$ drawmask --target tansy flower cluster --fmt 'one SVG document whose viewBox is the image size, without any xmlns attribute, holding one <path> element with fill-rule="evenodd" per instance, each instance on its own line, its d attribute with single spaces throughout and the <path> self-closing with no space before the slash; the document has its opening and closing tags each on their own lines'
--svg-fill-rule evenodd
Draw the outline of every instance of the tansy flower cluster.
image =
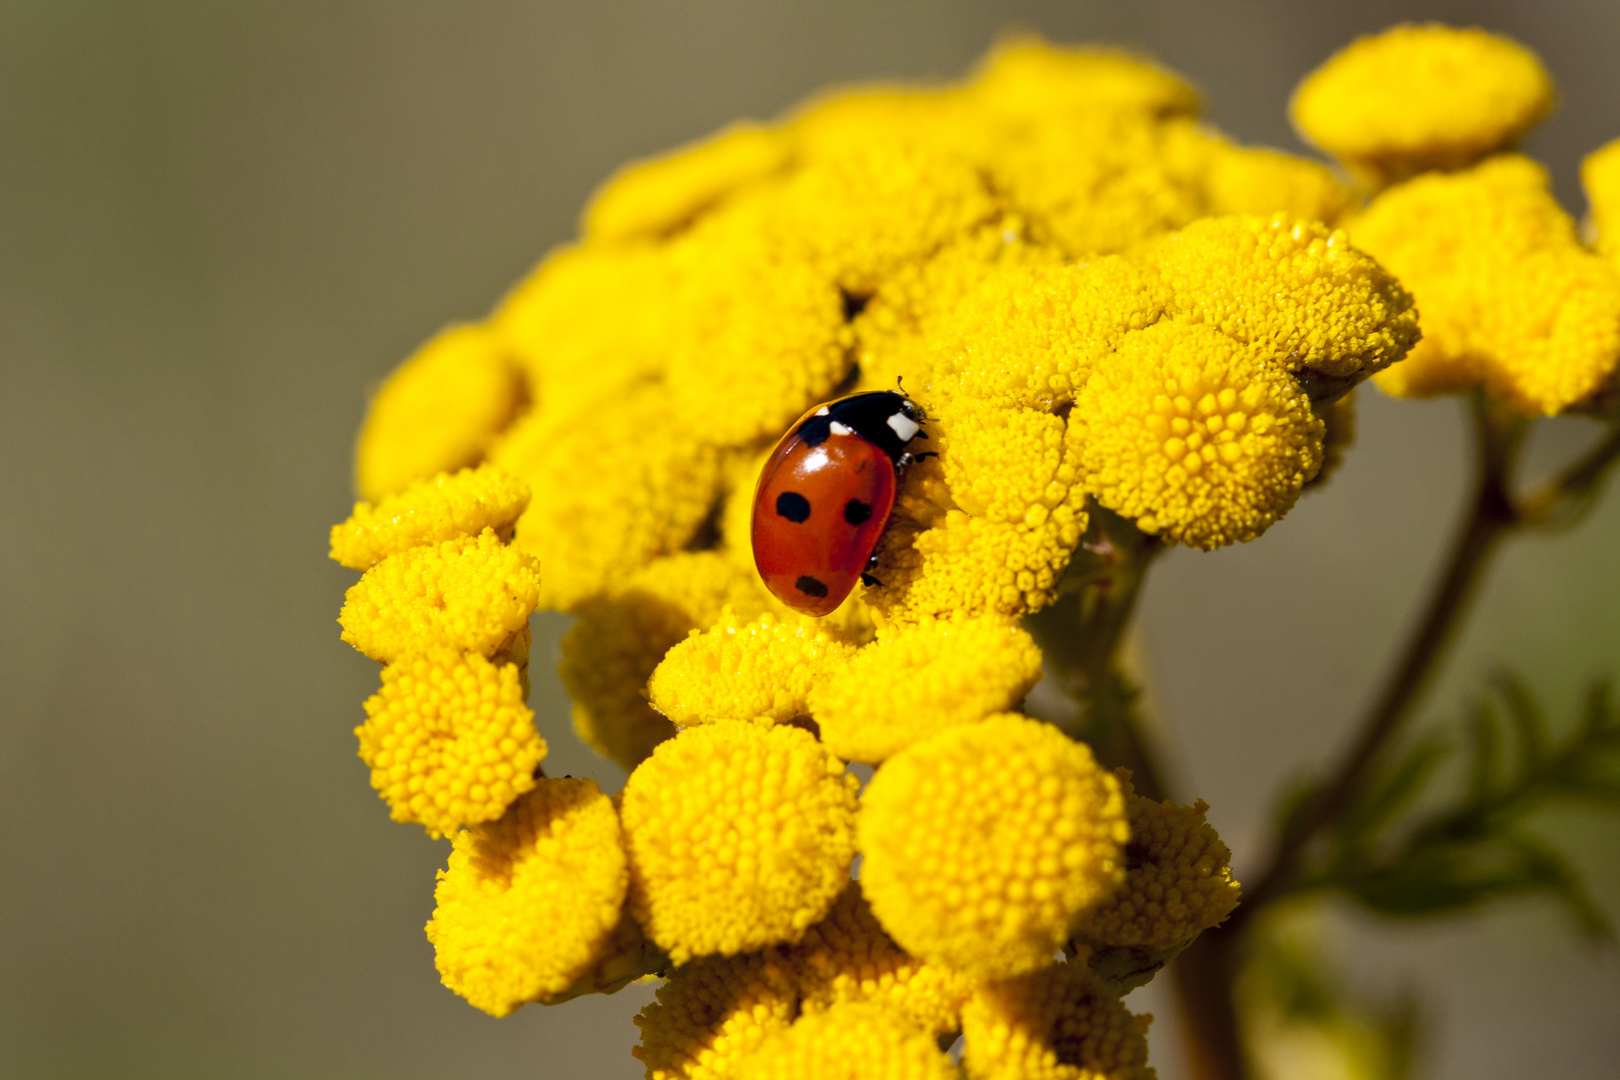
<svg viewBox="0 0 1620 1080">
<path fill-rule="evenodd" d="M 1481 386 L 1523 411 L 1556 412 L 1592 398 L 1612 377 L 1620 343 L 1620 293 L 1607 234 L 1620 215 L 1620 166 L 1608 151 L 1588 163 L 1600 255 L 1583 248 L 1535 165 L 1503 151 L 1550 107 L 1550 84 L 1524 49 L 1476 32 L 1412 26 L 1354 45 L 1300 87 L 1296 122 L 1376 194 L 1366 207 L 1321 164 L 1233 143 L 1198 119 L 1197 94 L 1173 74 L 1121 53 L 1010 41 L 963 84 L 847 90 L 619 171 L 590 202 L 578 241 L 552 252 L 480 323 L 446 329 L 394 372 L 373 400 L 356 451 L 361 505 L 332 535 L 333 558 L 364 573 L 341 614 L 344 640 L 384 665 L 359 748 L 393 816 L 455 841 L 428 931 L 445 985 L 494 1016 L 657 973 L 667 979 L 638 1022 L 649 1077 L 955 1075 L 936 1039 L 962 1032 L 969 1076 L 1147 1077 L 1144 1026 L 1118 999 L 1238 903 L 1227 850 L 1195 806 L 1146 800 L 1071 737 L 1020 712 L 1043 661 L 1021 618 L 1055 602 L 1075 552 L 1102 511 L 1143 535 L 1204 550 L 1255 539 L 1283 516 L 1349 440 L 1348 393 L 1369 377 L 1402 394 Z M 820 620 L 789 610 L 760 583 L 749 547 L 754 485 L 764 459 L 795 416 L 841 392 L 900 388 L 923 409 L 932 457 L 907 469 L 871 583 Z M 544 776 L 544 747 L 525 704 L 529 614 L 538 607 L 574 614 L 559 666 L 580 738 L 631 772 L 613 799 L 589 781 Z M 1396 110 L 1368 107 L 1394 70 L 1434 85 Z M 1467 73 L 1466 104 L 1451 101 L 1454 71 Z M 848 762 L 876 767 L 863 790 Z"/>
<path fill-rule="evenodd" d="M 1376 376 L 1380 387 L 1396 395 L 1425 395 L 1480 388 L 1518 412 L 1534 416 L 1593 407 L 1613 395 L 1620 358 L 1620 268 L 1614 257 L 1620 175 L 1614 144 L 1591 155 L 1584 166 L 1596 251 L 1582 244 L 1575 222 L 1553 197 L 1545 168 L 1512 151 L 1515 142 L 1552 109 L 1552 83 L 1535 56 L 1518 44 L 1483 32 L 1429 25 L 1403 26 L 1352 44 L 1302 83 L 1293 102 L 1294 121 L 1303 136 L 1340 158 L 1376 196 L 1346 226 L 1351 240 L 1399 277 L 1421 309 L 1424 335 L 1405 362 Z"/>
</svg>

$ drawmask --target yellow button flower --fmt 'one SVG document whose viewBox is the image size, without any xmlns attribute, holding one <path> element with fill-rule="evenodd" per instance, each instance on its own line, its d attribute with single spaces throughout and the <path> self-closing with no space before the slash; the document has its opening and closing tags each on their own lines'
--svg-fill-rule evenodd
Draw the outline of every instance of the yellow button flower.
<svg viewBox="0 0 1620 1080">
<path fill-rule="evenodd" d="M 953 305 L 952 324 L 940 337 L 933 373 L 939 381 L 956 387 L 951 397 L 1004 406 L 1007 402 L 1049 412 L 1071 401 L 1096 364 L 1128 330 L 1144 327 L 1159 317 L 1163 306 L 1152 279 L 1121 257 L 1105 257 L 1087 265 L 1020 265 L 1015 262 L 980 269 L 982 282 Z M 987 475 L 978 482 L 988 485 L 993 482 Z"/>
<path fill-rule="evenodd" d="M 619 923 L 628 877 L 618 818 L 610 801 L 591 780 L 547 779 L 513 805 L 500 820 L 457 833 L 447 869 L 439 872 L 436 912 L 426 928 L 444 984 L 490 1015 L 505 1016 L 525 1003 L 563 993 L 604 956 Z"/>
<path fill-rule="evenodd" d="M 1132 1015 L 1082 964 L 1062 963 L 1022 977 L 984 985 L 963 1010 L 964 1065 L 969 1080 L 1151 1080 L 1156 1072 L 1147 1065 L 1146 1031 L 1152 1017 Z"/>
<path fill-rule="evenodd" d="M 882 925 L 908 952 L 987 979 L 1027 972 L 1049 963 L 1079 913 L 1117 887 L 1123 876 L 1121 847 L 1128 835 L 1119 783 L 1096 765 L 1089 748 L 1070 740 L 1051 725 L 1007 713 L 979 723 L 954 728 L 906 749 L 883 764 L 863 794 L 860 819 L 861 887 Z"/>
<path fill-rule="evenodd" d="M 515 545 L 535 556 L 546 570 L 540 601 L 544 607 L 572 611 L 589 597 L 609 590 L 653 558 L 682 550 L 702 526 L 718 496 L 721 479 L 720 461 L 714 446 L 672 411 L 660 386 L 649 384 L 595 403 L 595 407 L 564 416 L 543 409 L 520 422 L 491 454 L 492 462 L 529 483 L 534 497 L 515 528 Z"/>
<path fill-rule="evenodd" d="M 1156 271 L 1166 293 L 1166 311 L 1180 322 L 1207 324 L 1239 342 L 1250 345 L 1284 369 L 1326 382 L 1327 393 L 1314 393 L 1312 397 L 1335 396 L 1402 357 L 1419 338 L 1417 310 L 1401 284 L 1368 255 L 1351 247 L 1347 235 L 1317 223 L 1279 215 L 1272 217 L 1236 216 L 1206 219 L 1154 243 L 1140 257 Z"/>
<path fill-rule="evenodd" d="M 727 1080 L 736 1075 L 736 1065 L 774 1031 L 786 1028 L 794 1018 L 797 992 L 776 949 L 732 957 L 705 956 L 675 969 L 656 993 L 656 1002 L 645 1007 L 634 1021 L 641 1031 L 641 1042 L 631 1053 L 645 1065 L 647 1080 Z"/>
<path fill-rule="evenodd" d="M 680 268 L 669 256 L 667 245 L 648 242 L 566 246 L 553 251 L 504 298 L 491 317 L 491 326 L 509 344 L 528 377 L 540 414 L 558 418 L 600 409 L 596 419 L 604 425 L 613 414 L 613 397 L 663 373 L 669 335 L 680 314 L 675 301 Z"/>
<path fill-rule="evenodd" d="M 877 763 L 934 732 L 983 719 L 993 713 L 1017 707 L 1041 676 L 1041 652 L 1027 632 L 1003 618 L 988 617 L 953 621 L 928 620 L 915 624 L 899 624 L 880 632 L 877 641 L 861 649 L 850 662 L 832 669 L 825 682 L 811 690 L 809 704 L 825 745 L 844 760 Z"/>
<path fill-rule="evenodd" d="M 479 535 L 486 527 L 506 535 L 531 498 L 529 488 L 522 481 L 487 465 L 418 481 L 375 504 L 357 503 L 351 518 L 331 530 L 331 558 L 352 569 L 366 570 L 387 556 L 413 547 L 435 544 L 460 537 Z"/>
<path fill-rule="evenodd" d="M 779 215 L 767 224 L 767 235 L 793 257 L 805 259 L 823 277 L 850 294 L 868 295 L 900 266 L 924 258 L 946 242 L 994 216 L 999 206 L 972 160 L 950 150 L 902 138 L 850 147 L 838 155 L 809 163 L 784 188 Z"/>
<path fill-rule="evenodd" d="M 651 938 L 678 963 L 708 953 L 731 954 L 797 939 L 826 912 L 847 881 L 854 852 L 855 779 L 805 731 L 792 727 L 730 722 L 695 727 L 662 744 L 632 774 L 622 794 L 622 813 L 632 868 L 631 910 Z"/>
<path fill-rule="evenodd" d="M 733 1075 L 740 1080 L 826 1080 L 869 1077 L 885 1080 L 953 1080 L 960 1075 L 949 1057 L 936 1046 L 934 1039 L 881 1005 L 870 1003 L 846 1003 L 820 1013 L 804 1016 L 788 1027 L 769 1030 L 754 1051 L 738 1062 Z"/>
<path fill-rule="evenodd" d="M 671 254 L 688 265 L 676 300 L 683 314 L 664 343 L 666 362 L 662 407 L 706 442 L 734 447 L 777 435 L 810 406 L 830 396 L 847 375 L 852 362 L 842 294 L 828 271 L 811 263 L 804 253 L 773 250 L 767 237 L 773 218 L 783 213 L 773 203 L 769 215 L 722 220 L 698 229 Z"/>
<path fill-rule="evenodd" d="M 759 181 L 781 170 L 788 163 L 789 143 L 779 131 L 750 123 L 735 123 L 715 135 L 648 160 L 634 162 L 619 169 L 594 195 L 583 216 L 582 232 L 589 240 L 609 242 L 673 232 L 738 188 Z"/>
<path fill-rule="evenodd" d="M 371 770 L 372 785 L 389 804 L 393 820 L 421 823 L 433 837 L 454 832 L 459 826 L 497 819 L 517 796 L 535 787 L 534 771 L 548 750 L 533 723 L 533 712 L 526 707 L 517 664 L 495 665 L 475 653 L 436 650 L 403 655 L 383 670 L 381 691 L 366 701 L 367 722 L 356 729 L 362 758 Z"/>
<path fill-rule="evenodd" d="M 486 529 L 479 535 L 406 550 L 384 558 L 348 590 L 340 618 L 343 640 L 371 658 L 386 663 L 407 652 L 439 646 L 491 655 L 524 629 L 537 602 L 540 582 L 531 558 L 501 542 L 492 529 Z"/>
<path fill-rule="evenodd" d="M 823 920 L 810 928 L 800 943 L 785 951 L 785 961 L 799 991 L 801 1011 L 810 1016 L 851 1002 L 874 1002 L 883 1005 L 915 1027 L 935 1036 L 959 1030 L 961 1008 L 974 990 L 975 981 L 960 972 L 910 956 L 891 939 L 872 914 L 857 882 L 848 885 Z"/>
<path fill-rule="evenodd" d="M 814 620 L 781 621 L 768 614 L 746 623 L 732 616 L 672 647 L 654 672 L 647 686 L 651 705 L 680 727 L 718 720 L 746 720 L 765 717 L 780 723 L 805 714 L 810 689 L 828 672 L 839 670 L 854 652 L 854 647 L 818 628 Z"/>
<path fill-rule="evenodd" d="M 1153 237 L 1184 226 L 1201 216 L 1203 199 L 1196 185 L 1178 174 L 1163 151 L 1162 130 L 1151 117 L 1135 112 L 1100 111 L 1075 115 L 1062 124 L 1043 124 L 1003 141 L 985 165 L 1012 208 L 1041 223 L 1043 231 L 1072 258 L 1084 260 L 1102 254 L 1124 251 Z"/>
<path fill-rule="evenodd" d="M 1071 452 L 1064 439 L 1065 423 L 1060 417 L 1036 410 L 1002 406 L 962 397 L 931 413 L 943 460 L 909 474 L 894 517 L 877 550 L 882 587 L 869 591 L 867 600 L 886 615 L 901 621 L 983 615 L 1015 616 L 1046 605 L 1087 523 Z"/>
<path fill-rule="evenodd" d="M 1199 106 L 1198 92 L 1183 79 L 1148 60 L 1114 48 L 1054 46 L 1033 35 L 1017 35 L 998 45 L 981 65 L 971 91 L 976 102 L 988 112 L 1011 119 L 1046 119 L 1078 112 L 1127 111 L 1158 117 L 1197 113 Z"/>
<path fill-rule="evenodd" d="M 1339 158 L 1374 189 L 1428 169 L 1458 169 L 1514 142 L 1550 111 L 1555 100 L 1551 81 L 1535 54 L 1518 43 L 1476 28 L 1459 29 L 1433 23 L 1424 25 L 1401 24 L 1379 34 L 1360 38 L 1309 75 L 1296 90 L 1291 109 L 1295 126 L 1305 138 Z"/>
<path fill-rule="evenodd" d="M 1582 162 L 1581 175 L 1590 208 L 1590 222 L 1597 250 L 1613 262 L 1620 261 L 1620 138 L 1589 154 Z"/>
<path fill-rule="evenodd" d="M 716 551 L 679 554 L 659 559 L 625 579 L 618 590 L 582 604 L 579 619 L 562 640 L 559 674 L 573 702 L 573 728 L 585 743 L 627 769 L 633 769 L 662 741 L 675 734 L 672 722 L 649 706 L 645 692 L 649 678 L 670 649 L 686 639 L 690 631 L 714 626 L 728 606 L 738 618 L 753 618 L 768 610 L 766 591 L 750 567 L 745 574 Z"/>
<path fill-rule="evenodd" d="M 1428 395 L 1480 386 L 1524 413 L 1554 415 L 1595 392 L 1620 362 L 1620 269 L 1579 246 L 1574 224 L 1550 193 L 1544 168 L 1518 155 L 1503 155 L 1456 174 L 1423 176 L 1385 191 L 1352 226 L 1352 240 L 1399 276 L 1412 291 L 1423 316 L 1424 338 L 1403 363 L 1378 376 L 1379 387 L 1398 395 Z"/>
<path fill-rule="evenodd" d="M 1323 423 L 1311 410 L 1309 399 L 1290 376 L 1248 348 L 1205 326 L 1162 322 L 1126 338 L 1110 361 L 1100 367 L 1078 398 L 1070 435 L 1080 443 L 1079 460 L 1085 485 L 1103 505 L 1174 541 L 1205 549 L 1254 539 L 1292 507 L 1303 485 L 1320 468 Z"/>
<path fill-rule="evenodd" d="M 1166 150 L 1183 181 L 1203 191 L 1205 213 L 1216 216 L 1239 214 L 1269 217 L 1280 213 L 1292 218 L 1334 225 L 1352 208 L 1354 200 L 1350 191 L 1323 164 L 1266 148 L 1235 145 L 1206 126 L 1189 120 L 1166 126 Z"/>
<path fill-rule="evenodd" d="M 459 325 L 443 330 L 391 373 L 371 403 L 359 437 L 356 452 L 356 486 L 362 498 L 374 502 L 417 481 L 479 462 L 500 431 L 510 422 L 523 399 L 522 379 L 502 338 L 483 325 Z"/>
<path fill-rule="evenodd" d="M 1220 923 L 1237 906 L 1240 890 L 1229 869 L 1231 852 L 1205 820 L 1207 805 L 1201 799 L 1191 806 L 1155 801 L 1136 795 L 1130 786 L 1128 773 L 1121 773 L 1131 838 L 1126 847 L 1126 872 L 1124 885 L 1085 913 L 1078 924 L 1079 932 L 1092 943 L 1113 946 L 1145 946 L 1164 949 L 1187 941 L 1199 933 Z"/>
</svg>

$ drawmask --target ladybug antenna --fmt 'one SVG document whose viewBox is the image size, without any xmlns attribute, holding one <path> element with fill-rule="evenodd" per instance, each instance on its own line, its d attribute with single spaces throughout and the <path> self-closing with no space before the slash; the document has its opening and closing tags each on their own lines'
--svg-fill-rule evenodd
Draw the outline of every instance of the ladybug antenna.
<svg viewBox="0 0 1620 1080">
<path fill-rule="evenodd" d="M 896 382 L 899 389 L 899 393 L 909 401 L 911 401 L 903 385 L 903 376 L 896 376 Z M 916 404 L 913 400 L 912 404 L 916 410 L 919 419 L 926 420 L 927 417 L 921 406 Z M 926 434 L 923 434 L 919 437 L 926 438 Z"/>
</svg>

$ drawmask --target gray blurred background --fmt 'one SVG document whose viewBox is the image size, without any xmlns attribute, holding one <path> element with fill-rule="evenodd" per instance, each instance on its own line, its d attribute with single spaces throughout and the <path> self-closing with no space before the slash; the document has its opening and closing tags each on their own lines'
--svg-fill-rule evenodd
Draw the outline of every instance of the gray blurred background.
<svg viewBox="0 0 1620 1080">
<path fill-rule="evenodd" d="M 352 574 L 325 560 L 325 530 L 349 512 L 349 451 L 368 387 L 444 321 L 477 316 L 550 246 L 569 237 L 587 193 L 619 163 L 701 135 L 738 116 L 769 117 L 830 82 L 960 75 L 1007 25 L 1149 51 L 1202 86 L 1213 120 L 1239 139 L 1297 149 L 1284 109 L 1295 80 L 1354 35 L 1409 17 L 1484 23 L 1538 49 L 1562 87 L 1564 106 L 1530 141 L 1579 214 L 1578 157 L 1620 133 L 1620 6 L 1610 2 L 1309 4 L 1280 2 L 860 3 L 77 3 L 0 3 L 0 871 L 0 1075 L 22 1077 L 629 1077 L 641 988 L 492 1021 L 439 986 L 422 929 L 448 845 L 391 822 L 367 782 L 351 733 L 377 669 L 338 641 L 335 617 Z M 1274 789 L 1339 746 L 1425 587 L 1462 498 L 1463 437 L 1455 402 L 1399 403 L 1369 393 L 1349 465 L 1260 542 L 1210 555 L 1175 552 L 1152 580 L 1141 626 L 1184 797 L 1203 796 L 1243 867 L 1252 859 Z M 1620 1057 L 1620 961 L 1579 942 L 1549 906 L 1523 902 L 1437 928 L 1381 926 L 1351 914 L 1334 922 L 1364 986 L 1417 986 L 1434 1022 L 1425 1071 L 1439 1077 L 1613 1077 Z M 1470 629 L 1424 714 L 1454 718 L 1482 671 L 1509 660 L 1566 716 L 1583 679 L 1620 668 L 1620 494 L 1611 491 L 1581 531 L 1518 544 L 1496 566 Z M 550 664 L 564 618 L 536 616 L 534 704 L 560 770 L 623 782 L 576 744 Z M 1608 911 L 1620 915 L 1620 830 L 1562 813 L 1540 824 L 1575 854 Z M 1154 1053 L 1166 1080 L 1179 1076 L 1172 1009 L 1151 987 L 1137 998 L 1158 1012 Z M 1542 426 L 1537 451 L 1549 463 L 1591 435 L 1574 420 Z"/>
</svg>

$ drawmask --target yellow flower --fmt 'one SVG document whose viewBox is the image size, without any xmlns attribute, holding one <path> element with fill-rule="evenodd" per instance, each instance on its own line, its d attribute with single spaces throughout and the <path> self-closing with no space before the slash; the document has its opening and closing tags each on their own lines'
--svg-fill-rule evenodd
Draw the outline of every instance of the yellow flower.
<svg viewBox="0 0 1620 1080">
<path fill-rule="evenodd" d="M 818 1014 L 806 1015 L 788 1027 L 769 1030 L 754 1051 L 737 1062 L 734 1074 L 739 1080 L 832 1080 L 836 1078 L 870 1077 L 885 1080 L 953 1080 L 960 1075 L 948 1056 L 937 1047 L 933 1038 L 882 1006 L 871 1003 L 845 1003 Z"/>
<path fill-rule="evenodd" d="M 448 540 L 435 545 L 411 548 L 389 556 L 368 570 L 359 582 L 348 590 L 339 621 L 343 628 L 342 639 L 370 658 L 386 663 L 406 653 L 436 647 L 493 655 L 514 637 L 524 633 L 538 597 L 539 581 L 531 558 L 515 548 L 502 544 L 492 529 L 485 529 L 479 536 Z"/>
<path fill-rule="evenodd" d="M 362 498 L 374 502 L 419 480 L 476 463 L 515 414 L 523 399 L 522 379 L 501 338 L 482 325 L 462 325 L 449 327 L 430 340 L 391 374 L 371 402 L 356 448 L 356 486 Z"/>
<path fill-rule="evenodd" d="M 662 741 L 675 734 L 671 722 L 649 706 L 645 692 L 649 678 L 670 649 L 686 639 L 691 630 L 711 627 L 728 607 L 740 618 L 752 618 L 768 610 L 765 589 L 750 569 L 746 576 L 715 551 L 680 554 L 658 559 L 626 578 L 618 590 L 582 604 L 578 621 L 562 639 L 559 673 L 573 703 L 573 728 L 588 746 L 632 770 Z"/>
<path fill-rule="evenodd" d="M 957 971 L 912 957 L 895 944 L 873 915 L 857 883 L 849 883 L 823 920 L 810 928 L 800 943 L 786 951 L 785 961 L 796 983 L 803 1012 L 809 1016 L 852 1002 L 876 1002 L 891 1010 L 914 1026 L 935 1036 L 959 1030 L 961 1008 L 976 986 L 973 979 Z"/>
<path fill-rule="evenodd" d="M 855 648 L 819 628 L 814 620 L 781 621 L 768 613 L 746 624 L 731 614 L 703 633 L 695 633 L 669 650 L 647 683 L 651 705 L 680 727 L 718 720 L 746 720 L 764 717 L 782 723 L 805 714 L 810 689 L 826 672 L 839 670 Z"/>
<path fill-rule="evenodd" d="M 1379 34 L 1358 39 L 1301 81 L 1292 103 L 1293 122 L 1303 137 L 1343 160 L 1368 186 L 1374 189 L 1425 170 L 1461 168 L 1513 143 L 1551 110 L 1555 98 L 1551 81 L 1534 53 L 1517 43 L 1476 28 L 1458 29 L 1434 23 L 1423 25 L 1401 24 Z"/>
<path fill-rule="evenodd" d="M 982 986 L 963 1010 L 964 1070 L 971 1080 L 1150 1080 L 1156 1074 L 1147 1064 L 1146 1030 L 1152 1017 L 1132 1015 L 1081 963 L 1061 963 L 1024 976 Z"/>
<path fill-rule="evenodd" d="M 439 650 L 405 654 L 383 670 L 381 691 L 366 701 L 367 722 L 356 729 L 362 758 L 371 770 L 372 785 L 389 804 L 393 820 L 422 823 L 432 837 L 454 832 L 458 827 L 497 819 L 517 796 L 535 787 L 534 771 L 548 750 L 533 723 L 533 712 L 526 707 L 517 664 L 496 665 L 476 654 Z"/>
<path fill-rule="evenodd" d="M 1049 964 L 1079 913 L 1117 887 L 1123 876 L 1121 847 L 1128 835 L 1119 783 L 1096 766 L 1089 748 L 1068 739 L 1052 726 L 1010 713 L 946 731 L 906 749 L 883 763 L 863 794 L 859 829 L 862 889 L 883 927 L 909 952 L 986 979 L 1016 974 Z"/>
<path fill-rule="evenodd" d="M 360 501 L 349 519 L 331 530 L 331 558 L 345 566 L 364 571 L 389 555 L 414 547 L 434 544 L 464 536 L 478 536 L 486 527 L 508 536 L 512 525 L 530 501 L 529 487 L 521 481 L 487 465 L 417 481 L 373 506 Z"/>
<path fill-rule="evenodd" d="M 828 272 L 810 263 L 806 253 L 776 251 L 761 233 L 770 228 L 769 217 L 757 222 L 752 216 L 737 221 L 728 217 L 698 228 L 670 254 L 686 266 L 676 300 L 682 313 L 663 345 L 667 357 L 660 406 L 677 422 L 692 427 L 691 436 L 710 444 L 735 447 L 778 434 L 810 405 L 831 396 L 852 365 L 842 294 Z"/>
<path fill-rule="evenodd" d="M 1205 323 L 1305 380 L 1313 398 L 1337 396 L 1368 376 L 1399 360 L 1419 338 L 1418 314 L 1402 285 L 1368 255 L 1351 247 L 1346 233 L 1282 215 L 1271 217 L 1239 216 L 1204 219 L 1149 246 L 1139 257 L 1156 272 L 1165 296 L 1165 311 L 1180 323 Z"/>
<path fill-rule="evenodd" d="M 1015 616 L 1046 605 L 1086 525 L 1083 496 L 1064 438 L 1064 419 L 1038 410 L 1001 406 L 963 397 L 931 411 L 930 431 L 937 433 L 942 458 L 912 472 L 898 499 L 896 513 L 877 550 L 881 586 L 866 593 L 867 602 L 898 621 L 985 615 Z"/>
<path fill-rule="evenodd" d="M 508 343 L 530 382 L 538 415 L 559 418 L 598 410 L 599 433 L 612 428 L 613 397 L 662 374 L 669 331 L 680 314 L 673 301 L 679 274 L 664 245 L 649 243 L 631 244 L 573 245 L 554 250 L 502 300 L 491 318 L 491 327 Z"/>
<path fill-rule="evenodd" d="M 1151 238 L 1194 221 L 1203 211 L 1201 191 L 1178 175 L 1164 151 L 1162 129 L 1150 116 L 1136 112 L 1100 110 L 1029 128 L 999 144 L 985 166 L 1013 209 L 1041 223 L 1042 232 L 1071 257 L 1081 259 L 1125 250 Z"/>
<path fill-rule="evenodd" d="M 641 1032 L 641 1042 L 631 1053 L 645 1065 L 647 1080 L 724 1080 L 735 1075 L 737 1063 L 774 1031 L 786 1028 L 794 1017 L 796 990 L 775 949 L 732 957 L 705 956 L 675 969 L 656 993 L 656 1002 L 645 1007 L 634 1020 Z"/>
<path fill-rule="evenodd" d="M 1081 391 L 1071 423 L 1071 438 L 1078 442 L 1082 483 L 1106 506 L 1136 521 L 1139 528 L 1203 549 L 1254 539 L 1292 507 L 1303 485 L 1320 468 L 1323 425 L 1294 379 L 1253 350 L 1206 326 L 1165 321 L 1128 337 Z"/>
<path fill-rule="evenodd" d="M 678 230 L 739 188 L 758 182 L 782 170 L 788 161 L 789 143 L 778 131 L 753 123 L 736 123 L 705 139 L 643 161 L 633 162 L 619 169 L 593 196 L 582 219 L 582 233 L 588 240 L 608 242 L 665 235 Z"/>
<path fill-rule="evenodd" d="M 1479 386 L 1526 414 L 1556 414 L 1598 390 L 1620 362 L 1620 269 L 1580 247 L 1573 222 L 1552 197 L 1544 168 L 1518 155 L 1501 155 L 1460 173 L 1425 175 L 1383 192 L 1351 227 L 1353 242 L 1379 259 L 1411 289 L 1423 314 L 1424 339 L 1404 362 L 1377 377 L 1380 387 L 1401 396 L 1442 393 Z"/>
<path fill-rule="evenodd" d="M 671 412 L 662 386 L 649 384 L 596 401 L 592 406 L 567 415 L 543 408 L 518 423 L 491 455 L 492 462 L 529 482 L 535 496 L 516 524 L 515 545 L 536 557 L 547 570 L 540 598 L 543 607 L 574 611 L 589 597 L 605 592 L 653 558 L 681 550 L 697 534 L 720 492 L 721 468 L 716 449 L 702 438 L 702 433 Z"/>
<path fill-rule="evenodd" d="M 1353 195 L 1323 164 L 1262 147 L 1245 147 L 1232 144 L 1203 125 L 1187 121 L 1167 128 L 1167 149 L 1180 175 L 1203 190 L 1205 213 L 1215 216 L 1239 214 L 1269 217 L 1280 212 L 1291 218 L 1334 225 L 1353 207 Z"/>
<path fill-rule="evenodd" d="M 1594 236 L 1596 249 L 1613 263 L 1620 260 L 1620 138 L 1607 144 L 1582 160 L 1581 175 L 1590 208 L 1590 223 Z"/>
<path fill-rule="evenodd" d="M 1159 118 L 1198 112 L 1199 93 L 1183 79 L 1144 58 L 1113 48 L 1052 46 L 1036 36 L 1020 34 L 1003 40 L 983 61 L 972 89 L 975 100 L 988 112 L 1011 121 L 1048 122 L 1065 114 L 1105 111 L 1128 111 Z"/>
<path fill-rule="evenodd" d="M 1126 872 L 1123 886 L 1083 914 L 1077 929 L 1093 944 L 1166 948 L 1183 943 L 1219 923 L 1237 906 L 1240 891 L 1230 872 L 1230 851 L 1204 817 L 1208 807 L 1201 799 L 1189 807 L 1169 801 L 1157 802 L 1134 794 L 1126 772 L 1117 774 L 1125 790 L 1130 839 L 1126 847 Z"/>
<path fill-rule="evenodd" d="M 1017 707 L 1041 676 L 1041 652 L 1027 632 L 1004 619 L 994 617 L 897 625 L 880 632 L 877 641 L 859 650 L 850 661 L 832 669 L 826 679 L 810 691 L 809 705 L 827 748 L 845 760 L 877 763 L 934 732 Z"/>
<path fill-rule="evenodd" d="M 821 278 L 854 295 L 868 295 L 900 266 L 924 258 L 950 240 L 994 216 L 999 205 L 974 162 L 948 148 L 920 144 L 904 137 L 850 147 L 840 154 L 809 163 L 783 188 L 779 213 L 767 225 L 767 236 L 779 243 L 786 254 L 805 261 Z"/>
<path fill-rule="evenodd" d="M 651 938 L 678 963 L 705 953 L 731 954 L 800 938 L 808 927 L 824 915 L 846 882 L 853 857 L 856 779 L 806 732 L 794 727 L 729 722 L 693 727 L 659 746 L 630 776 L 620 799 L 632 871 L 631 910 Z"/>
<path fill-rule="evenodd" d="M 628 877 L 618 818 L 611 802 L 591 780 L 545 779 L 495 822 L 456 833 L 448 869 L 438 872 L 437 908 L 426 928 L 444 984 L 475 1006 L 495 1016 L 506 1016 L 524 1003 L 562 994 L 605 956 L 620 920 Z"/>
</svg>

